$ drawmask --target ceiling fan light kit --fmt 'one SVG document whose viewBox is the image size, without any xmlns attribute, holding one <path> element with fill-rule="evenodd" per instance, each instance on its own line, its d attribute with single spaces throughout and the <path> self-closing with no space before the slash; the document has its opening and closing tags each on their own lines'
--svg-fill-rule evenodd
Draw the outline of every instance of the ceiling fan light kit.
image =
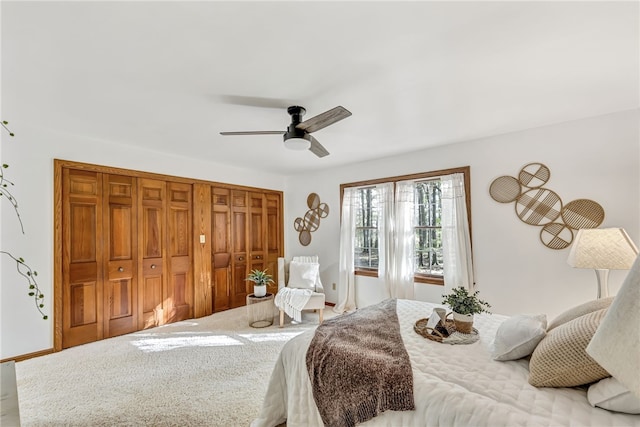
<svg viewBox="0 0 640 427">
<path fill-rule="evenodd" d="M 284 132 L 278 131 L 250 131 L 228 132 L 220 132 L 221 135 L 261 135 L 282 134 L 285 147 L 294 150 L 305 150 L 307 149 L 319 157 L 324 157 L 330 153 L 309 133 L 322 129 L 347 117 L 351 116 L 351 113 L 343 107 L 339 106 L 313 117 L 305 121 L 301 121 L 302 117 L 306 112 L 306 108 L 299 106 L 289 106 L 287 111 L 291 117 L 291 123 Z"/>
<path fill-rule="evenodd" d="M 286 138 L 285 136 L 284 143 L 285 147 L 292 150 L 305 150 L 309 149 L 311 145 L 310 141 L 301 137 L 296 137 Z"/>
</svg>

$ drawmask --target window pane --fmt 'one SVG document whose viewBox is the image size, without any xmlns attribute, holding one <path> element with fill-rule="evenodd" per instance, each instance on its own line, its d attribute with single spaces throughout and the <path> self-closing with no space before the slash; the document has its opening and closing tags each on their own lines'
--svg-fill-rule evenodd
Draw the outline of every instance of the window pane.
<svg viewBox="0 0 640 427">
<path fill-rule="evenodd" d="M 358 195 L 356 203 L 356 227 L 369 227 L 378 228 L 378 202 L 377 193 L 375 188 L 366 188 L 358 191 Z"/>
<path fill-rule="evenodd" d="M 440 276 L 443 275 L 443 261 L 442 238 L 442 232 L 440 228 L 432 229 L 416 229 L 415 265 L 415 273 L 419 274 L 436 275 Z"/>
<path fill-rule="evenodd" d="M 415 274 L 421 274 L 443 276 L 442 247 L 441 216 L 441 180 L 432 180 L 417 182 L 415 188 L 415 221 L 416 225 L 415 232 Z"/>
<path fill-rule="evenodd" d="M 378 269 L 378 201 L 376 187 L 371 187 L 358 190 L 358 196 L 356 202 L 356 227 L 354 257 L 355 259 L 355 268 Z"/>
<path fill-rule="evenodd" d="M 416 226 L 422 226 L 439 227 L 441 224 L 441 180 L 430 180 L 416 183 Z"/>
</svg>

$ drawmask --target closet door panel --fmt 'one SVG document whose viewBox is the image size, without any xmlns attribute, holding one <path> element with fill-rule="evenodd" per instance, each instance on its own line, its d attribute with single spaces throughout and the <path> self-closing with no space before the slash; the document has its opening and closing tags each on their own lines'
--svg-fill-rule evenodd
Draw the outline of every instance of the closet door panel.
<svg viewBox="0 0 640 427">
<path fill-rule="evenodd" d="M 169 201 L 168 206 L 168 259 L 170 263 L 165 305 L 167 312 L 167 321 L 172 322 L 190 318 L 193 314 L 193 290 L 191 249 L 192 223 L 192 189 L 191 185 L 187 184 L 168 182 L 167 187 Z"/>
<path fill-rule="evenodd" d="M 281 199 L 279 194 L 273 193 L 266 193 L 266 213 L 267 219 L 266 223 L 267 247 L 266 257 L 267 261 L 266 266 L 269 272 L 273 277 L 274 283 L 267 286 L 267 292 L 272 293 L 277 293 L 278 272 L 277 263 L 278 257 L 283 256 L 281 239 L 282 235 Z"/>
<path fill-rule="evenodd" d="M 232 253 L 231 230 L 231 194 L 229 189 L 217 188 L 212 188 L 212 224 L 211 228 L 212 236 L 212 245 L 213 297 L 213 311 L 216 312 L 231 308 L 231 291 L 232 287 L 231 278 L 231 259 Z"/>
<path fill-rule="evenodd" d="M 166 183 L 163 181 L 147 179 L 139 179 L 139 222 L 140 232 L 138 237 L 141 254 L 140 295 L 139 311 L 142 315 L 139 324 L 139 330 L 164 324 L 165 320 L 163 305 L 164 301 L 163 295 L 166 290 L 164 261 L 166 232 L 165 206 L 166 202 Z"/>
<path fill-rule="evenodd" d="M 137 230 L 136 199 L 137 191 L 135 178 L 127 176 L 115 175 L 104 175 L 103 188 L 105 192 L 105 207 L 106 228 L 104 233 L 106 246 L 105 252 L 106 279 L 105 284 L 105 308 L 106 320 L 104 337 L 111 337 L 138 330 L 137 290 Z"/>
<path fill-rule="evenodd" d="M 98 173 L 64 169 L 62 177 L 63 211 L 62 232 L 64 249 L 62 256 L 62 349 L 98 340 L 103 337 L 103 318 L 102 305 L 103 293 L 101 240 L 102 236 L 102 175 Z"/>
<path fill-rule="evenodd" d="M 246 191 L 232 190 L 231 220 L 232 234 L 232 273 L 231 306 L 233 308 L 246 305 L 246 295 L 252 292 L 252 285 L 246 280 L 249 270 L 248 236 L 249 224 L 248 194 Z"/>
</svg>

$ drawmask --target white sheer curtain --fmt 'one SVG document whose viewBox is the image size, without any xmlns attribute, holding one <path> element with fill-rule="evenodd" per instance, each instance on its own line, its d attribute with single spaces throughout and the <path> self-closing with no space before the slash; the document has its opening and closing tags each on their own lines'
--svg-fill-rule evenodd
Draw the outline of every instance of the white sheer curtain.
<svg viewBox="0 0 640 427">
<path fill-rule="evenodd" d="M 442 236 L 445 292 L 449 292 L 452 288 L 461 286 L 470 290 L 474 290 L 474 276 L 472 260 L 469 224 L 467 214 L 464 181 L 464 175 L 460 173 L 442 176 Z"/>
<path fill-rule="evenodd" d="M 391 298 L 414 299 L 414 233 L 415 213 L 414 206 L 415 194 L 413 181 L 396 181 L 395 204 L 393 194 L 393 184 L 389 184 L 389 189 L 387 197 L 389 207 L 385 211 L 385 221 L 390 224 L 384 246 L 380 245 L 386 255 L 385 262 L 385 272 L 384 276 L 386 289 Z"/>
<path fill-rule="evenodd" d="M 378 224 L 378 247 L 379 253 L 378 276 L 384 280 L 385 292 L 387 298 L 392 296 L 389 286 L 394 269 L 395 255 L 394 235 L 395 231 L 393 182 L 376 185 L 377 198 L 378 202 L 377 210 Z"/>
<path fill-rule="evenodd" d="M 355 236 L 356 218 L 355 214 L 357 189 L 348 187 L 344 189 L 342 205 L 342 210 L 340 234 L 340 241 L 338 291 L 338 302 L 333 310 L 338 313 L 355 310 L 356 306 L 355 299 L 354 249 L 355 244 L 354 240 Z"/>
</svg>

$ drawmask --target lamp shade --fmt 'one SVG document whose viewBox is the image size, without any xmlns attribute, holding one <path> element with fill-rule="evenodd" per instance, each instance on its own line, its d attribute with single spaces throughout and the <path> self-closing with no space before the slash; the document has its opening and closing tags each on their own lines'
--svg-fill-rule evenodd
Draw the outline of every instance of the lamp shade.
<svg viewBox="0 0 640 427">
<path fill-rule="evenodd" d="M 631 268 L 638 254 L 638 249 L 623 228 L 608 228 L 606 229 L 579 229 L 573 244 L 567 261 L 570 266 L 578 268 L 626 270 Z"/>
</svg>

